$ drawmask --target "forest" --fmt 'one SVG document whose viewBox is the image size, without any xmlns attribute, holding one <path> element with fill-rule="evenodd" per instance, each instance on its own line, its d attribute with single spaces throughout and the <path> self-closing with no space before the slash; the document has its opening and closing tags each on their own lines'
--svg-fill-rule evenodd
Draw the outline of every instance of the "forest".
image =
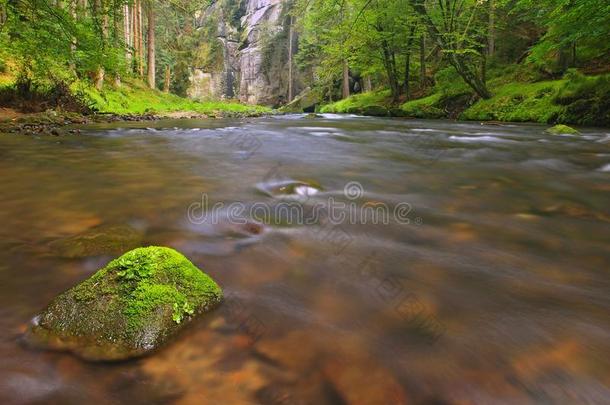
<svg viewBox="0 0 610 405">
<path fill-rule="evenodd" d="M 211 106 L 221 109 L 235 101 L 297 111 L 305 109 L 428 118 L 460 118 L 474 120 L 524 121 L 609 126 L 610 6 L 604 0 L 343 0 L 273 0 L 258 2 L 246 0 L 191 1 L 27 0 L 1 0 L 0 5 L 0 99 L 4 104 L 23 105 L 25 100 L 46 100 L 40 105 L 64 104 L 67 109 L 143 114 L 144 109 L 137 99 L 150 98 L 146 104 L 151 111 L 203 108 L 180 98 L 228 102 Z M 146 87 L 181 97 L 175 98 L 145 91 Z M 33 103 L 25 108 L 41 109 Z"/>
</svg>

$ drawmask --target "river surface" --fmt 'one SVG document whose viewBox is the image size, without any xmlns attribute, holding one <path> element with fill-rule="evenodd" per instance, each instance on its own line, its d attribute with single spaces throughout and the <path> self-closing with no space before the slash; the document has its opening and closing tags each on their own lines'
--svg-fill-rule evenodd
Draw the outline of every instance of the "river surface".
<svg viewBox="0 0 610 405">
<path fill-rule="evenodd" d="M 48 403 L 292 404 L 531 404 L 608 404 L 610 396 L 610 130 L 583 129 L 582 137 L 547 135 L 539 125 L 505 125 L 369 118 L 328 114 L 316 119 L 297 115 L 247 119 L 104 124 L 83 129 L 82 134 L 59 137 L 0 135 L 0 402 L 4 404 Z M 31 318 L 56 295 L 83 280 L 131 245 L 167 245 L 181 251 L 222 285 L 227 299 L 219 309 L 201 318 L 164 348 L 145 358 L 117 363 L 88 363 L 69 354 L 32 349 L 21 338 Z"/>
</svg>

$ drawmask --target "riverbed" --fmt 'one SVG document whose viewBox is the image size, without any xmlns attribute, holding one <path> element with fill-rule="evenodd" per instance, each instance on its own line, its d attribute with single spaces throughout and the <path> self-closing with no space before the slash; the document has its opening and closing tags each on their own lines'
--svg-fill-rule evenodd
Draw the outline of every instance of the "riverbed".
<svg viewBox="0 0 610 405">
<path fill-rule="evenodd" d="M 426 121 L 325 114 L 317 118 L 297 114 L 257 118 L 98 124 L 81 128 L 80 135 L 52 136 L 0 135 L 0 331 L 0 402 L 24 403 L 331 404 L 441 403 L 446 404 L 608 403 L 610 389 L 610 129 L 582 128 L 582 135 L 549 135 L 541 125 Z M 166 245 L 181 251 L 223 287 L 226 300 L 219 309 L 200 318 L 167 346 L 145 358 L 116 363 L 90 363 L 69 354 L 33 349 L 22 338 L 29 322 L 54 296 L 83 280 L 131 245 Z M 99 237 L 103 246 L 89 246 Z"/>
</svg>

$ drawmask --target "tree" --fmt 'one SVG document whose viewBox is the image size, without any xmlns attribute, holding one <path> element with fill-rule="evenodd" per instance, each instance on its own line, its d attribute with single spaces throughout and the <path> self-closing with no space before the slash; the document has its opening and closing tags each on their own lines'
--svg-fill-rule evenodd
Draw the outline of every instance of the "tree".
<svg viewBox="0 0 610 405">
<path fill-rule="evenodd" d="M 585 60 L 607 57 L 610 52 L 610 4 L 607 0 L 542 0 L 534 2 L 533 0 L 519 0 L 513 12 L 525 12 L 525 20 L 540 25 L 544 28 L 544 34 L 531 49 L 529 61 L 539 65 L 544 65 L 553 60 L 553 56 L 563 57 L 569 51 L 572 55 L 572 65 L 576 64 L 577 52 Z"/>
<path fill-rule="evenodd" d="M 481 51 L 482 47 L 478 40 L 477 14 L 480 8 L 480 3 L 476 0 L 447 0 L 437 2 L 435 7 L 427 7 L 425 0 L 409 0 L 412 7 L 426 26 L 430 37 L 436 41 L 437 45 L 444 53 L 448 61 L 467 84 L 482 98 L 486 99 L 492 97 L 478 67 L 485 56 Z"/>
<path fill-rule="evenodd" d="M 147 5 L 147 20 L 148 18 L 147 41 L 148 50 L 147 57 L 147 72 L 148 84 L 151 89 L 156 88 L 155 75 L 155 24 L 154 5 L 152 0 L 148 0 Z"/>
</svg>

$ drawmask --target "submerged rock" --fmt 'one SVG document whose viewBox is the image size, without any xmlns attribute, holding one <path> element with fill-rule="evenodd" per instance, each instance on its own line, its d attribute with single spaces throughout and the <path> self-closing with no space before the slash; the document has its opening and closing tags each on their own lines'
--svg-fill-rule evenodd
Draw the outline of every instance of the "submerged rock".
<svg viewBox="0 0 610 405">
<path fill-rule="evenodd" d="M 547 129 L 546 132 L 555 135 L 567 134 L 572 135 L 576 135 L 581 133 L 577 130 L 573 128 L 566 125 L 559 124 Z"/>
<path fill-rule="evenodd" d="M 98 225 L 79 234 L 56 240 L 50 243 L 50 247 L 54 252 L 60 256 L 68 258 L 76 258 L 105 255 L 113 255 L 121 253 L 139 246 L 143 237 L 143 232 L 126 225 Z"/>
<path fill-rule="evenodd" d="M 312 119 L 319 118 L 325 118 L 321 115 L 316 113 L 307 113 L 304 118 L 314 118 Z"/>
<path fill-rule="evenodd" d="M 222 299 L 222 290 L 211 278 L 201 271 L 179 252 L 165 247 L 147 247 L 132 250 L 112 261 L 88 279 L 58 296 L 33 320 L 27 336 L 30 343 L 54 349 L 68 350 L 86 359 L 95 360 L 119 360 L 139 356 L 159 347 L 197 315 L 208 311 L 219 305 Z"/>
<path fill-rule="evenodd" d="M 263 183 L 259 183 L 256 188 L 261 192 L 272 197 L 285 196 L 311 196 L 319 192 L 322 188 L 320 184 L 312 180 L 305 181 L 293 180 L 284 180 L 280 181 L 274 181 Z"/>
</svg>

